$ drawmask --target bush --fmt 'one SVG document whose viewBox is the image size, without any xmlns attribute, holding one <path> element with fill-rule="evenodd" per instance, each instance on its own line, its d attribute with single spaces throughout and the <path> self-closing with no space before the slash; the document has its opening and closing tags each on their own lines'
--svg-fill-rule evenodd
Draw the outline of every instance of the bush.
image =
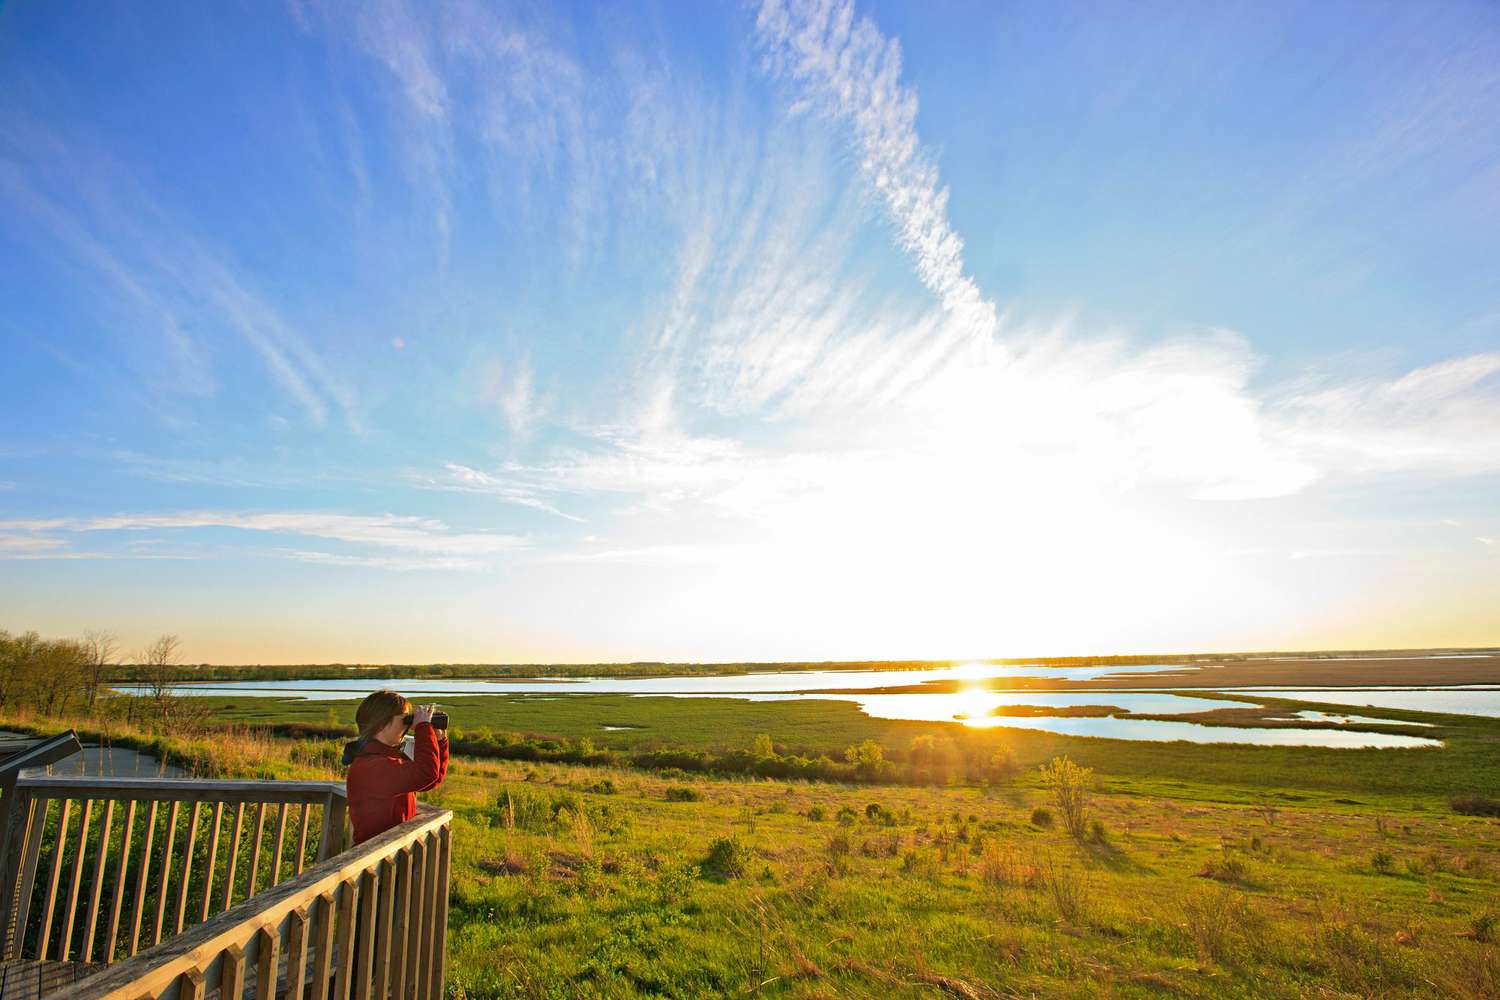
<svg viewBox="0 0 1500 1000">
<path fill-rule="evenodd" d="M 700 801 L 703 797 L 701 793 L 690 786 L 671 786 L 666 789 L 665 796 L 666 801 L 675 802 L 689 802 Z"/>
<path fill-rule="evenodd" d="M 1371 858 L 1371 869 L 1378 874 L 1390 874 L 1394 869 L 1394 859 L 1390 853 L 1383 851 L 1375 851 Z"/>
<path fill-rule="evenodd" d="M 1454 812 L 1464 815 L 1475 816 L 1500 817 L 1500 800 L 1493 799 L 1482 795 L 1464 795 L 1455 797 L 1450 800 L 1450 806 Z"/>
<path fill-rule="evenodd" d="M 1088 830 L 1087 821 L 1088 795 L 1093 773 L 1092 769 L 1081 767 L 1065 756 L 1055 758 L 1041 769 L 1042 779 L 1053 791 L 1063 824 L 1072 837 L 1083 840 Z"/>
<path fill-rule="evenodd" d="M 1037 808 L 1032 813 L 1030 819 L 1031 824 L 1042 829 L 1050 829 L 1053 824 L 1053 817 L 1050 811 L 1044 808 Z"/>
<path fill-rule="evenodd" d="M 1106 829 L 1101 821 L 1095 819 L 1090 825 L 1089 839 L 1095 843 L 1102 844 L 1106 842 L 1107 836 Z"/>
<path fill-rule="evenodd" d="M 753 853 L 749 847 L 734 837 L 722 837 L 712 841 L 702 868 L 705 873 L 727 879 L 735 879 L 743 877 L 753 859 Z"/>
<path fill-rule="evenodd" d="M 612 780 L 607 777 L 591 785 L 585 787 L 585 791 L 595 794 L 608 795 L 612 795 L 617 794 L 617 789 Z"/>
<path fill-rule="evenodd" d="M 827 815 L 823 806 L 819 805 L 813 805 L 808 810 L 806 815 L 809 820 L 815 822 L 820 822 L 825 820 Z"/>
<path fill-rule="evenodd" d="M 852 807 L 844 806 L 838 810 L 836 817 L 837 821 L 842 825 L 847 826 L 851 825 L 857 820 L 858 814 Z"/>
</svg>

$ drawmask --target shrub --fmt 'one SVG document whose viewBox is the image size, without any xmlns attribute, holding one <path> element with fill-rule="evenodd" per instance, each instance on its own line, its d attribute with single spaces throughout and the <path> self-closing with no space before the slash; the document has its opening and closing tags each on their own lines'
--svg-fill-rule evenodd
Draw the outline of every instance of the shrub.
<svg viewBox="0 0 1500 1000">
<path fill-rule="evenodd" d="M 605 795 L 612 795 L 617 794 L 617 789 L 612 780 L 607 777 L 591 785 L 586 786 L 585 790 L 591 793 Z"/>
<path fill-rule="evenodd" d="M 872 822 L 891 826 L 896 824 L 896 817 L 879 803 L 871 803 L 866 806 L 865 811 L 866 818 Z"/>
<path fill-rule="evenodd" d="M 1088 793 L 1092 778 L 1092 769 L 1081 767 L 1065 756 L 1055 758 L 1041 769 L 1043 781 L 1052 788 L 1065 830 L 1076 839 L 1083 839 L 1087 832 Z"/>
<path fill-rule="evenodd" d="M 847 826 L 851 825 L 856 821 L 858 814 L 852 807 L 844 806 L 838 810 L 836 817 L 837 821 L 842 825 Z"/>
<path fill-rule="evenodd" d="M 815 822 L 820 822 L 826 819 L 826 811 L 822 805 L 813 805 L 808 810 L 806 815 L 809 820 Z"/>
<path fill-rule="evenodd" d="M 666 801 L 675 802 L 689 802 L 700 801 L 703 797 L 701 793 L 690 786 L 671 786 L 666 789 L 665 796 Z"/>
<path fill-rule="evenodd" d="M 1496 928 L 1500 926 L 1500 916 L 1490 910 L 1471 917 L 1469 922 L 1470 928 L 1470 936 L 1476 941 L 1488 943 L 1494 940 Z"/>
<path fill-rule="evenodd" d="M 1372 856 L 1370 865 L 1372 870 L 1379 874 L 1390 874 L 1394 869 L 1394 859 L 1390 853 L 1383 851 L 1375 851 Z"/>
<path fill-rule="evenodd" d="M 500 821 L 508 828 L 519 828 L 524 830 L 541 831 L 548 829 L 555 814 L 553 805 L 543 793 L 523 785 L 504 787 L 497 796 L 496 808 Z"/>
<path fill-rule="evenodd" d="M 1455 797 L 1450 800 L 1450 806 L 1453 811 L 1463 815 L 1476 816 L 1500 817 L 1500 800 L 1493 799 L 1482 795 L 1464 795 Z"/>
<path fill-rule="evenodd" d="M 1050 829 L 1053 824 L 1053 817 L 1050 811 L 1044 808 L 1037 808 L 1032 813 L 1030 819 L 1031 824 L 1042 829 Z"/>
<path fill-rule="evenodd" d="M 753 853 L 749 847 L 737 839 L 730 837 L 721 837 L 712 842 L 702 867 L 705 873 L 727 879 L 737 879 L 743 877 L 753 859 Z"/>
<path fill-rule="evenodd" d="M 1107 838 L 1107 832 L 1102 822 L 1096 819 L 1090 825 L 1089 839 L 1096 843 L 1101 844 L 1105 843 Z"/>
</svg>

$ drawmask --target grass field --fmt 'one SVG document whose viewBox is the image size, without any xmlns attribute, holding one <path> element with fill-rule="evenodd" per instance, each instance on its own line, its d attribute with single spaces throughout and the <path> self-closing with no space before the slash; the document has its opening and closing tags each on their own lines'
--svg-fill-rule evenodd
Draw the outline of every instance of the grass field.
<svg viewBox="0 0 1500 1000">
<path fill-rule="evenodd" d="M 1009 746 L 1023 769 L 1013 779 L 983 787 L 842 784 L 666 774 L 635 769 L 456 758 L 446 785 L 427 799 L 455 811 L 449 971 L 450 997 L 1201 997 L 1497 997 L 1500 989 L 1500 819 L 1456 814 L 1451 794 L 1500 795 L 1500 720 L 1361 709 L 1359 714 L 1431 722 L 1442 749 L 1357 751 L 1111 741 L 866 718 L 849 702 L 597 697 L 486 696 L 448 699 L 455 727 L 528 732 L 618 746 L 746 747 L 763 732 L 780 747 L 828 751 L 873 738 L 895 754 L 924 733 Z M 202 774 L 336 777 L 338 739 L 276 739 L 253 725 L 347 721 L 355 703 L 237 699 L 209 702 L 219 730 L 184 737 L 111 725 L 110 740 L 163 754 Z M 1060 810 L 1036 765 L 1060 753 L 1096 769 L 1082 839 L 1063 832 Z M 0 726 L 54 730 L 63 722 L 9 717 Z"/>
</svg>

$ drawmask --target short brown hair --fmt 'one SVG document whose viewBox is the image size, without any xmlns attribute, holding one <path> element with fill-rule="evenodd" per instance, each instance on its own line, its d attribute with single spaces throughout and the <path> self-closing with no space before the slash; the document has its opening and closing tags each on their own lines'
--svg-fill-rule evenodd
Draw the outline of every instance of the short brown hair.
<svg viewBox="0 0 1500 1000">
<path fill-rule="evenodd" d="M 382 729 L 392 718 L 410 713 L 412 709 L 411 703 L 403 696 L 393 690 L 381 689 L 367 696 L 361 703 L 356 712 L 356 721 L 361 738 L 369 739 Z"/>
</svg>

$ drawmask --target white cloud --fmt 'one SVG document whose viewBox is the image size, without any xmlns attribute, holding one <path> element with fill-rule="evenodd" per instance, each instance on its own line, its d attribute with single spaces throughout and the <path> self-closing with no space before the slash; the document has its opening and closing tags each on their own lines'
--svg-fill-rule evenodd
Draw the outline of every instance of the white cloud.
<svg viewBox="0 0 1500 1000">
<path fill-rule="evenodd" d="M 194 511 L 158 514 L 124 514 L 87 518 L 13 520 L 0 523 L 0 551 L 57 558 L 152 558 L 156 554 L 133 551 L 127 554 L 82 552 L 69 548 L 71 536 L 108 532 L 168 532 L 220 528 L 269 534 L 323 539 L 382 550 L 416 553 L 417 557 L 378 556 L 358 553 L 323 553 L 320 557 L 301 549 L 280 551 L 287 558 L 398 568 L 471 568 L 487 559 L 524 548 L 528 540 L 522 536 L 489 532 L 456 531 L 440 520 L 412 516 L 295 512 L 246 513 L 219 511 Z M 178 554 L 168 553 L 158 557 L 169 558 Z"/>
</svg>

